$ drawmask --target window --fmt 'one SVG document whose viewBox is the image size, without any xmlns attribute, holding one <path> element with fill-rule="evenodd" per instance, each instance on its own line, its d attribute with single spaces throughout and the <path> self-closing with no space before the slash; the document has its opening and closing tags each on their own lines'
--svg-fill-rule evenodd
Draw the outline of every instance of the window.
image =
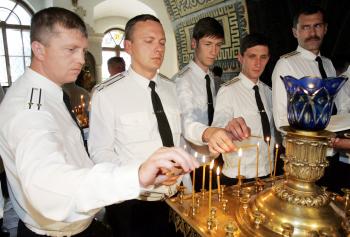
<svg viewBox="0 0 350 237">
<path fill-rule="evenodd" d="M 0 0 L 0 25 L 1 29 L 0 34 L 0 83 L 3 86 L 10 86 L 17 78 L 23 74 L 26 67 L 30 65 L 31 57 L 30 34 L 30 23 L 33 12 L 22 0 Z"/>
<path fill-rule="evenodd" d="M 127 69 L 131 63 L 131 60 L 129 54 L 127 54 L 124 50 L 123 45 L 124 47 L 124 30 L 116 28 L 115 28 L 108 30 L 105 34 L 102 41 L 102 80 L 105 80 L 109 78 L 109 74 L 107 64 L 108 59 L 112 57 L 117 56 L 123 57 L 124 60 L 126 65 Z"/>
</svg>

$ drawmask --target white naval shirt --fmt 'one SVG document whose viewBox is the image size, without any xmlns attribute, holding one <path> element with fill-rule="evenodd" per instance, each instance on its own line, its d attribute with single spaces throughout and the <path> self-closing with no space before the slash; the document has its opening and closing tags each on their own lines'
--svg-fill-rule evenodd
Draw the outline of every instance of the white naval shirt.
<svg viewBox="0 0 350 237">
<path fill-rule="evenodd" d="M 270 169 L 268 155 L 268 147 L 263 138 L 263 132 L 260 114 L 256 103 L 254 87 L 256 85 L 241 72 L 238 76 L 239 80 L 235 78 L 223 85 L 219 90 L 217 97 L 213 123 L 213 126 L 220 127 L 225 127 L 232 118 L 243 117 L 246 123 L 251 129 L 251 134 L 255 136 L 260 136 L 262 139 L 252 139 L 247 143 L 257 144 L 258 141 L 260 146 L 259 169 L 259 176 L 264 176 L 269 174 Z M 253 148 L 244 149 L 241 161 L 241 175 L 243 175 L 247 178 L 254 178 L 256 175 L 256 147 L 251 147 Z M 271 145 L 270 150 L 273 151 L 274 137 L 274 126 L 272 116 L 272 107 L 271 90 L 267 85 L 260 81 L 258 81 L 259 92 L 270 123 L 271 133 Z M 237 167 L 238 163 L 238 152 L 234 152 L 223 156 L 224 162 L 223 170 L 222 171 L 225 176 L 233 178 L 237 176 L 238 171 Z M 271 151 L 271 158 L 273 161 L 273 155 Z"/>
<path fill-rule="evenodd" d="M 133 164 L 127 167 L 120 168 L 110 163 L 93 164 L 86 153 L 79 129 L 69 113 L 63 101 L 63 93 L 60 87 L 48 79 L 28 68 L 22 76 L 10 88 L 0 106 L 0 154 L 3 159 L 9 185 L 9 190 L 11 201 L 16 212 L 29 229 L 41 235 L 58 236 L 70 236 L 81 232 L 88 227 L 99 208 L 114 203 L 137 197 L 140 192 L 138 174 L 139 164 Z"/>
<path fill-rule="evenodd" d="M 316 57 L 321 55 L 316 55 L 300 46 L 298 46 L 297 50 L 291 53 L 285 55 L 280 58 L 277 63 L 274 69 L 272 76 L 272 91 L 273 111 L 273 115 L 275 122 L 276 128 L 278 129 L 282 126 L 289 126 L 287 115 L 287 96 L 285 87 L 283 82 L 280 77 L 289 75 L 294 77 L 298 79 L 307 76 L 315 76 L 320 77 L 320 74 L 317 61 L 315 59 Z M 331 62 L 327 57 L 321 56 L 323 66 L 328 77 L 332 77 L 336 76 L 336 72 Z M 342 112 L 342 107 L 339 102 L 341 99 L 338 95 L 335 100 L 336 105 L 338 110 L 338 113 Z"/>
<path fill-rule="evenodd" d="M 204 72 L 193 60 L 172 78 L 176 81 L 176 89 L 180 104 L 183 136 L 189 141 L 197 145 L 206 145 L 202 140 L 203 133 L 208 127 L 208 111 L 206 83 L 205 75 L 209 74 L 211 81 L 211 88 L 213 99 L 213 104 L 215 108 L 215 85 L 213 76 L 210 71 Z"/>
<path fill-rule="evenodd" d="M 94 162 L 98 163 L 105 162 L 112 162 L 120 166 L 123 166 L 135 161 L 142 162 L 146 160 L 149 156 L 159 148 L 163 146 L 161 138 L 159 133 L 157 120 L 153 108 L 151 97 L 151 89 L 148 87 L 150 80 L 138 74 L 130 67 L 128 71 L 120 74 L 100 84 L 96 89 L 92 98 L 90 120 L 90 131 L 88 143 L 90 155 Z M 179 109 L 175 89 L 175 83 L 158 74 L 152 79 L 156 84 L 156 91 L 160 98 L 171 129 L 175 146 L 179 146 L 181 130 Z M 138 199 L 155 200 L 159 200 L 163 198 L 167 195 L 172 196 L 176 191 L 176 183 L 170 187 L 162 185 L 149 190 L 141 195 Z"/>
<path fill-rule="evenodd" d="M 339 92 L 339 97 L 342 98 L 340 102 L 339 100 L 341 112 L 344 113 L 350 113 L 350 64 L 349 66 L 345 72 L 342 75 L 348 78 L 348 80 L 347 81 Z"/>
</svg>

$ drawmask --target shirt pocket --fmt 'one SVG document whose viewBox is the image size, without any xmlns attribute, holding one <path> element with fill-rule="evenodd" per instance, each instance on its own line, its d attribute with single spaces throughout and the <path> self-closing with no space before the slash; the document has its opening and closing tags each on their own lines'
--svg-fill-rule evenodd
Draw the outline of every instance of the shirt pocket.
<svg viewBox="0 0 350 237">
<path fill-rule="evenodd" d="M 127 144 L 132 143 L 143 142 L 149 140 L 150 140 L 151 134 L 151 122 L 147 113 L 143 112 L 139 112 L 135 113 L 127 114 L 120 116 L 120 126 L 117 126 L 117 136 L 122 143 L 126 143 Z"/>
</svg>

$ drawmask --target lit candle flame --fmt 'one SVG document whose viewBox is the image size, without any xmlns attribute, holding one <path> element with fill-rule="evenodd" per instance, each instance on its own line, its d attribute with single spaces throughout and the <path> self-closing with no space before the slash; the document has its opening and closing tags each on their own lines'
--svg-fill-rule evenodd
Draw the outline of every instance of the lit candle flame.
<svg viewBox="0 0 350 237">
<path fill-rule="evenodd" d="M 198 154 L 196 151 L 194 154 L 195 159 L 196 157 L 197 159 Z"/>
<path fill-rule="evenodd" d="M 238 156 L 241 157 L 242 157 L 242 148 L 239 148 L 238 152 Z"/>
<path fill-rule="evenodd" d="M 266 141 L 269 142 L 270 141 L 270 137 L 266 137 Z"/>
<path fill-rule="evenodd" d="M 204 154 L 202 157 L 202 162 L 205 163 L 206 158 Z"/>
<path fill-rule="evenodd" d="M 212 170 L 214 166 L 214 160 L 212 160 L 210 164 L 210 170 Z"/>
<path fill-rule="evenodd" d="M 216 172 L 219 177 L 220 174 L 220 167 L 218 165 Z"/>
</svg>

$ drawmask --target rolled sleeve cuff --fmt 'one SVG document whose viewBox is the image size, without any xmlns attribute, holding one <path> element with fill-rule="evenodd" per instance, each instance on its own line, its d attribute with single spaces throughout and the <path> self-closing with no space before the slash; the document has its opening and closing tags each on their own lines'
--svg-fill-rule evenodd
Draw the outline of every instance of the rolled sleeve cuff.
<svg viewBox="0 0 350 237">
<path fill-rule="evenodd" d="M 210 127 L 209 126 L 199 123 L 197 123 L 190 127 L 189 132 L 185 138 L 196 145 L 201 145 L 199 146 L 206 145 L 206 144 L 202 139 L 203 134 L 206 129 Z"/>
</svg>

